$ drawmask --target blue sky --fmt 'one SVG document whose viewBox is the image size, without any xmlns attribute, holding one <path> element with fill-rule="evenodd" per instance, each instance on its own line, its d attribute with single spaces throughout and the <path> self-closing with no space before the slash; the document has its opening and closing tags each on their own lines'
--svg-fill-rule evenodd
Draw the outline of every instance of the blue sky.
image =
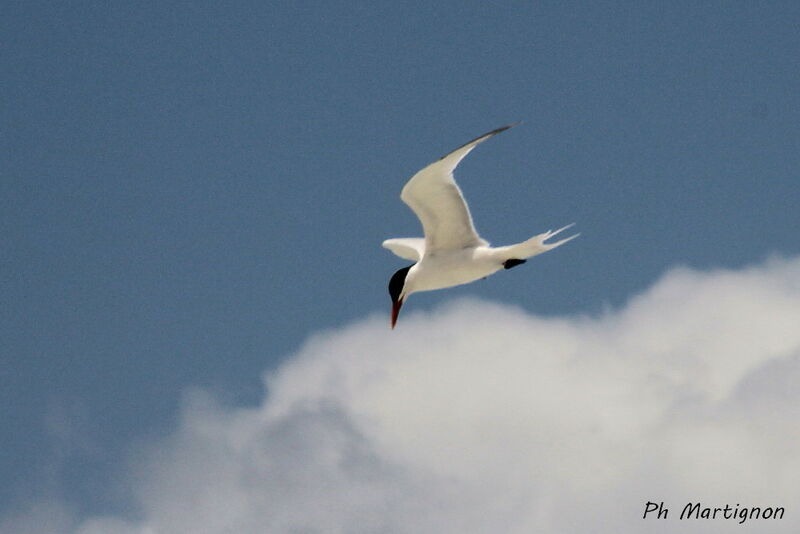
<svg viewBox="0 0 800 534">
<path fill-rule="evenodd" d="M 127 491 L 119 476 L 139 447 L 174 430 L 187 388 L 201 387 L 231 406 L 252 406 L 263 398 L 262 373 L 282 364 L 309 337 L 380 313 L 388 325 L 387 278 L 405 263 L 379 247 L 384 238 L 419 235 L 419 223 L 399 198 L 400 187 L 418 169 L 477 135 L 513 121 L 523 124 L 484 143 L 463 162 L 457 175 L 480 233 L 494 244 L 508 244 L 574 221 L 582 237 L 521 267 L 469 286 L 413 296 L 400 320 L 466 295 L 506 303 L 540 316 L 593 315 L 619 308 L 674 266 L 739 269 L 773 256 L 798 255 L 800 139 L 800 5 L 794 2 L 610 2 L 537 2 L 502 6 L 456 2 L 373 3 L 45 2 L 5 2 L 0 10 L 3 41 L 0 122 L 0 359 L 0 480 L 0 512 L 43 497 L 63 500 L 83 514 L 124 513 Z"/>
</svg>

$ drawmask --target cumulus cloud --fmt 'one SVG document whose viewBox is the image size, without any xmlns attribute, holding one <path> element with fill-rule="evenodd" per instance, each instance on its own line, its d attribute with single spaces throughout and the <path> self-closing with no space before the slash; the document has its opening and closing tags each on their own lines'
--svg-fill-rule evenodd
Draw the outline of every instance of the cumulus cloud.
<svg viewBox="0 0 800 534">
<path fill-rule="evenodd" d="M 136 500 L 131 517 L 74 519 L 62 531 L 79 534 L 366 533 L 562 533 L 717 532 L 788 532 L 800 528 L 800 424 L 800 259 L 775 260 L 743 270 L 704 272 L 676 268 L 624 307 L 598 316 L 543 318 L 506 305 L 474 300 L 454 301 L 433 312 L 407 313 L 396 331 L 389 331 L 386 316 L 372 317 L 338 330 L 316 334 L 280 370 L 265 377 L 267 394 L 256 408 L 224 407 L 199 390 L 188 394 L 179 429 L 136 463 L 129 478 Z M 713 507 L 732 505 L 787 508 L 782 520 L 679 520 L 681 508 L 690 501 Z M 662 502 L 670 509 L 667 520 L 641 519 L 646 501 Z"/>
</svg>

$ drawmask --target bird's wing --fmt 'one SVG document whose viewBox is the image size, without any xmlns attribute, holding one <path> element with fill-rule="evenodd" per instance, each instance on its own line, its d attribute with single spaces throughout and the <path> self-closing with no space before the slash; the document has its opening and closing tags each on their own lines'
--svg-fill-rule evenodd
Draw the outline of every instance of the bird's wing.
<svg viewBox="0 0 800 534">
<path fill-rule="evenodd" d="M 385 240 L 382 244 L 383 247 L 388 249 L 401 258 L 413 261 L 419 261 L 424 254 L 425 248 L 425 238 L 394 238 Z"/>
<path fill-rule="evenodd" d="M 429 252 L 440 250 L 452 250 L 487 244 L 476 232 L 466 203 L 460 190 L 453 177 L 453 171 L 462 159 L 477 145 L 488 138 L 513 126 L 513 124 L 489 132 L 463 145 L 415 174 L 404 187 L 401 193 L 401 198 L 414 212 L 422 224 L 425 236 L 425 250 Z"/>
</svg>

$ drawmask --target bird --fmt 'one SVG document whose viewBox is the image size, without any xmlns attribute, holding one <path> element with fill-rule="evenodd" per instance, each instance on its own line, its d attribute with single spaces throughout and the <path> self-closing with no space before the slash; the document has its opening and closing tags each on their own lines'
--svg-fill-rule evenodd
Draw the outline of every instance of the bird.
<svg viewBox="0 0 800 534">
<path fill-rule="evenodd" d="M 570 224 L 557 230 L 544 232 L 514 245 L 493 247 L 477 233 L 465 199 L 452 173 L 463 158 L 482 142 L 520 123 L 513 123 L 488 132 L 462 145 L 413 175 L 401 190 L 401 200 L 410 207 L 420 221 L 423 228 L 424 237 L 390 238 L 381 244 L 401 258 L 415 262 L 398 270 L 391 276 L 388 287 L 392 303 L 391 328 L 395 328 L 401 307 L 412 293 L 442 289 L 469 283 L 525 263 L 527 259 L 567 243 L 581 234 L 576 234 L 552 243 L 546 241 L 574 225 Z"/>
</svg>

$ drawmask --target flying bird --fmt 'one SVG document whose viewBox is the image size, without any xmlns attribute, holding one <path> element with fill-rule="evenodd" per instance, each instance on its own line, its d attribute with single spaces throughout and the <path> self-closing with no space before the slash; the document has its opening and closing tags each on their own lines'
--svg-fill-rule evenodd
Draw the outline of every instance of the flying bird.
<svg viewBox="0 0 800 534">
<path fill-rule="evenodd" d="M 402 189 L 401 198 L 419 218 L 424 232 L 424 238 L 395 238 L 385 240 L 382 245 L 400 257 L 416 263 L 400 269 L 391 277 L 388 288 L 392 302 L 391 327 L 394 328 L 402 305 L 412 293 L 446 288 L 468 283 L 488 276 L 502 269 L 509 269 L 526 262 L 526 259 L 557 247 L 575 238 L 579 233 L 552 243 L 544 242 L 573 225 L 540 234 L 518 244 L 494 248 L 476 232 L 467 204 L 453 176 L 453 171 L 464 157 L 479 144 L 489 138 L 516 125 L 512 124 L 491 131 L 468 142 L 416 173 Z"/>
</svg>

